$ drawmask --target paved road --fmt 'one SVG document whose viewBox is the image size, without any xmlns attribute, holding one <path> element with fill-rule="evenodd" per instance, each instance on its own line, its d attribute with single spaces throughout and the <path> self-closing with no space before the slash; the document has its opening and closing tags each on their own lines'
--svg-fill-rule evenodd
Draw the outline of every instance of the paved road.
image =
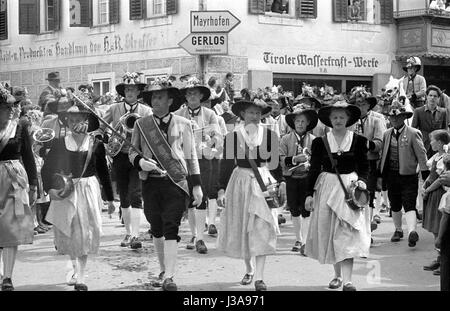
<svg viewBox="0 0 450 311">
<path fill-rule="evenodd" d="M 406 239 L 396 244 L 389 242 L 392 232 L 392 219 L 382 215 L 382 222 L 374 237 L 375 243 L 371 250 L 370 258 L 355 260 L 354 283 L 359 290 L 378 291 L 382 290 L 397 291 L 439 291 L 439 277 L 423 270 L 422 266 L 429 263 L 435 257 L 432 235 L 419 228 L 420 240 L 416 248 L 408 248 Z M 160 290 L 152 288 L 150 282 L 159 272 L 158 264 L 151 241 L 145 232 L 148 227 L 143 217 L 141 229 L 144 240 L 144 248 L 138 251 L 121 248 L 119 244 L 124 235 L 124 228 L 119 224 L 117 213 L 111 220 L 103 213 L 103 229 L 104 233 L 99 254 L 89 258 L 87 269 L 87 283 L 90 290 L 109 291 Z M 182 241 L 179 247 L 179 258 L 178 273 L 175 280 L 182 291 L 204 291 L 208 290 L 227 291 L 254 290 L 253 284 L 246 288 L 239 283 L 245 271 L 243 261 L 225 257 L 215 249 L 215 238 L 207 236 L 206 241 L 209 251 L 207 255 L 200 255 L 194 251 L 184 249 L 189 238 L 188 226 L 185 220 L 181 228 Z M 277 246 L 277 255 L 267 258 L 265 281 L 271 291 L 327 291 L 327 285 L 333 276 L 333 269 L 331 265 L 321 265 L 313 260 L 290 251 L 294 240 L 292 233 L 292 223 L 287 213 L 288 222 L 282 226 Z M 74 288 L 65 285 L 67 275 L 70 271 L 70 263 L 67 256 L 56 255 L 53 243 L 53 234 L 51 230 L 46 234 L 36 236 L 34 244 L 20 247 L 13 281 L 17 291 L 72 291 Z"/>
</svg>

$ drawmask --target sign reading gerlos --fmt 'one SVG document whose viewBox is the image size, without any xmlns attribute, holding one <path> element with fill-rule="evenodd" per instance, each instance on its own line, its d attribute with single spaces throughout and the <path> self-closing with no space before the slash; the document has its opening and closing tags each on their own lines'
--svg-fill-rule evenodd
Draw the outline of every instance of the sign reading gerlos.
<svg viewBox="0 0 450 311">
<path fill-rule="evenodd" d="M 228 34 L 218 33 L 191 33 L 179 43 L 179 46 L 186 50 L 189 53 L 193 55 L 206 55 L 210 54 L 219 55 L 224 55 L 228 54 Z"/>
</svg>

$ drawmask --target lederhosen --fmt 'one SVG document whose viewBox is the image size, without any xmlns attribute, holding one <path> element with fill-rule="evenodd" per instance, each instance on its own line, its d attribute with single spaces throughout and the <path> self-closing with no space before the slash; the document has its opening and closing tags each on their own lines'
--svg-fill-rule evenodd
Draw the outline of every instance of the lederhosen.
<svg viewBox="0 0 450 311">
<path fill-rule="evenodd" d="M 130 162 L 128 156 L 128 148 L 123 147 L 121 151 L 113 158 L 112 167 L 114 179 L 117 183 L 117 187 L 119 192 L 121 208 L 129 208 L 130 206 L 133 208 L 142 209 L 141 184 L 138 171 Z M 127 108 L 125 102 L 123 102 L 125 113 L 134 113 L 140 104 L 138 101 L 129 111 Z M 130 141 L 131 135 L 127 133 L 127 140 Z"/>
<path fill-rule="evenodd" d="M 287 205 L 293 217 L 297 217 L 301 216 L 304 218 L 310 217 L 310 212 L 305 209 L 306 192 L 308 184 L 308 174 L 307 170 L 303 171 L 294 170 L 292 176 L 285 176 L 286 181 L 286 185 Z M 299 140 L 299 135 L 295 132 L 295 136 L 297 140 L 297 148 L 295 156 L 303 152 L 303 150 L 306 146 L 305 145 L 305 140 L 308 133 L 304 134 Z M 292 168 L 294 166 L 292 163 L 292 157 L 286 157 L 285 163 L 288 168 Z"/>
</svg>

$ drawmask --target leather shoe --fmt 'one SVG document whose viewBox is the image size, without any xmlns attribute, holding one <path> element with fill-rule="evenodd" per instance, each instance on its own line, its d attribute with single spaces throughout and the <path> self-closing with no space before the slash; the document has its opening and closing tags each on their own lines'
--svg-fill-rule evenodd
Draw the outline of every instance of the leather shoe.
<svg viewBox="0 0 450 311">
<path fill-rule="evenodd" d="M 130 242 L 130 248 L 133 249 L 138 249 L 142 248 L 142 242 L 138 240 L 140 239 L 137 237 L 133 237 Z"/>
<path fill-rule="evenodd" d="M 242 285 L 247 285 L 251 284 L 253 279 L 253 275 L 251 274 L 246 273 L 240 283 Z"/>
<path fill-rule="evenodd" d="M 343 286 L 343 291 L 357 291 L 355 286 L 351 283 L 348 283 Z"/>
<path fill-rule="evenodd" d="M 279 214 L 278 217 L 278 223 L 279 225 L 287 223 L 286 222 L 286 218 L 281 214 Z"/>
<path fill-rule="evenodd" d="M 296 241 L 292 249 L 293 252 L 299 252 L 302 245 L 303 244 L 299 241 Z"/>
<path fill-rule="evenodd" d="M 13 286 L 11 278 L 4 278 L 2 283 L 1 290 L 4 291 L 14 291 L 14 286 Z"/>
<path fill-rule="evenodd" d="M 381 222 L 381 217 L 379 215 L 375 215 L 374 217 L 373 215 L 373 220 L 378 224 L 382 223 Z"/>
<path fill-rule="evenodd" d="M 377 223 L 374 221 L 372 221 L 371 224 L 371 232 L 375 231 L 378 227 Z"/>
<path fill-rule="evenodd" d="M 255 290 L 258 291 L 267 291 L 267 287 L 263 280 L 258 280 L 256 281 L 255 282 Z"/>
<path fill-rule="evenodd" d="M 218 234 L 216 226 L 214 224 L 210 224 L 212 225 L 209 225 L 208 231 L 208 235 L 216 237 L 214 236 L 217 236 L 217 232 Z"/>
<path fill-rule="evenodd" d="M 391 242 L 399 242 L 402 237 L 403 239 L 403 231 L 397 230 L 396 230 L 391 238 Z"/>
<path fill-rule="evenodd" d="M 416 246 L 416 242 L 419 240 L 419 236 L 417 232 L 416 231 L 412 231 L 409 235 L 408 240 L 408 246 L 410 247 L 414 247 Z"/>
<path fill-rule="evenodd" d="M 435 259 L 432 263 L 426 266 L 423 266 L 423 269 L 426 271 L 433 271 L 439 268 L 440 267 L 440 263 L 436 260 Z"/>
<path fill-rule="evenodd" d="M 191 250 L 195 249 L 195 244 L 196 238 L 194 237 L 192 237 L 190 241 L 188 243 L 186 247 L 186 249 Z"/>
<path fill-rule="evenodd" d="M 87 285 L 81 283 L 79 284 L 75 284 L 75 287 L 74 287 L 76 291 L 88 291 L 88 289 Z"/>
<path fill-rule="evenodd" d="M 152 286 L 155 287 L 162 287 L 164 280 L 165 272 L 163 272 L 165 271 L 161 272 L 156 280 L 152 282 Z"/>
<path fill-rule="evenodd" d="M 162 286 L 162 290 L 165 291 L 177 291 L 177 285 L 174 283 L 172 278 L 166 278 L 163 283 Z"/>
<path fill-rule="evenodd" d="M 440 276 L 440 268 L 437 268 L 437 269 L 433 271 L 433 275 L 438 276 Z"/>
<path fill-rule="evenodd" d="M 207 252 L 207 248 L 203 240 L 198 240 L 196 243 L 196 251 L 200 254 L 206 254 Z"/>
<path fill-rule="evenodd" d="M 341 287 L 342 285 L 342 281 L 343 283 L 342 279 L 338 278 L 334 278 L 329 284 L 329 288 L 332 289 L 337 289 Z"/>
</svg>

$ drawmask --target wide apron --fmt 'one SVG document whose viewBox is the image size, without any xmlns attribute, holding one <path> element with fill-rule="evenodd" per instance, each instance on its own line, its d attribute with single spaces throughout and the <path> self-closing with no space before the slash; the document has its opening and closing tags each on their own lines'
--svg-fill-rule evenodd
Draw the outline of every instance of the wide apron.
<svg viewBox="0 0 450 311">
<path fill-rule="evenodd" d="M 228 256 L 236 258 L 243 258 L 247 259 L 256 256 L 275 254 L 276 250 L 277 224 L 278 224 L 273 212 L 269 209 L 259 186 L 253 173 L 252 169 L 236 167 L 233 172 L 228 183 L 225 195 L 225 207 L 221 216 L 217 245 L 218 249 L 222 251 Z M 259 168 L 263 180 L 269 180 L 274 181 L 267 168 Z"/>
<path fill-rule="evenodd" d="M 29 198 L 28 194 L 29 190 L 28 179 L 26 172 L 22 164 L 19 160 L 11 160 L 7 161 L 0 161 L 0 247 L 12 247 L 24 244 L 33 244 L 34 228 L 33 219 L 29 202 Z"/>
<path fill-rule="evenodd" d="M 100 242 L 102 221 L 101 218 L 101 211 L 103 204 L 101 197 L 101 190 L 97 178 L 94 176 L 75 180 L 74 178 L 75 187 L 74 192 L 66 199 L 59 201 L 52 200 L 46 218 L 46 220 L 54 225 L 55 239 L 55 245 L 59 254 L 66 255 L 73 257 L 80 257 L 85 255 L 98 253 Z"/>
</svg>

